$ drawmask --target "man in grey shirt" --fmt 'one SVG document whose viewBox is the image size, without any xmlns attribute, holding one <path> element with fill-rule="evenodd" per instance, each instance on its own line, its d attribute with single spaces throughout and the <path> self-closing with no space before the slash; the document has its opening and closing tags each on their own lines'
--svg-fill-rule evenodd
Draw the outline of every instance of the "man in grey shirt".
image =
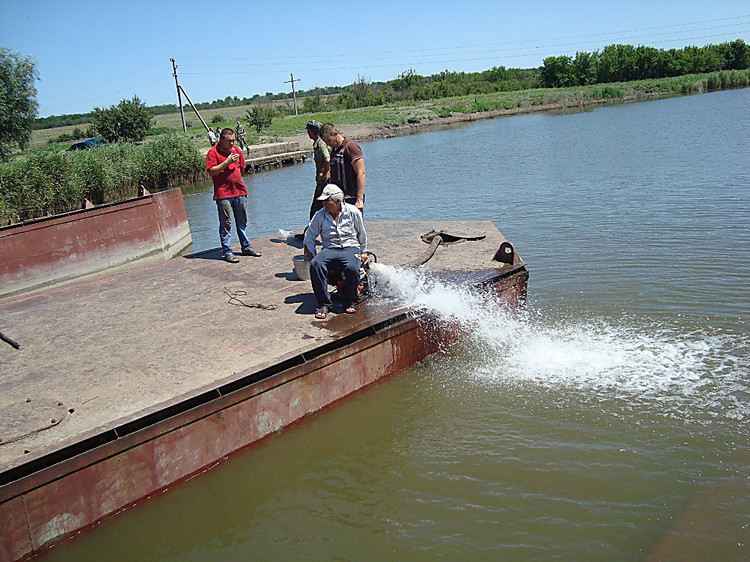
<svg viewBox="0 0 750 562">
<path fill-rule="evenodd" d="M 357 289 L 360 282 L 360 267 L 367 257 L 367 237 L 361 213 L 355 206 L 343 202 L 344 195 L 339 187 L 329 183 L 318 198 L 323 204 L 323 208 L 317 211 L 310 221 L 304 237 L 304 254 L 311 260 L 310 267 L 311 284 L 318 303 L 315 317 L 324 320 L 332 306 L 327 284 L 328 271 L 332 268 L 343 269 L 345 277 L 344 291 L 342 296 L 345 313 L 352 314 L 357 311 L 354 305 L 357 295 Z M 321 239 L 323 248 L 320 252 L 316 252 L 315 241 L 319 235 Z"/>
</svg>

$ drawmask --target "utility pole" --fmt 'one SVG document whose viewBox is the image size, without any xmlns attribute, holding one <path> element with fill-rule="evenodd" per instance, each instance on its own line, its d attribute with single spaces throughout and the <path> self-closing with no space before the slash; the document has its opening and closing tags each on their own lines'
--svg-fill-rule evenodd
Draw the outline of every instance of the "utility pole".
<svg viewBox="0 0 750 562">
<path fill-rule="evenodd" d="M 182 122 L 183 132 L 186 132 L 186 124 L 185 120 L 183 107 L 181 99 L 180 85 L 179 84 L 177 74 L 177 67 L 174 58 L 170 58 L 173 68 L 173 73 L 175 81 L 177 91 L 179 108 Z"/>
<path fill-rule="evenodd" d="M 195 113 L 203 125 L 207 132 L 209 131 L 209 127 L 203 119 L 199 113 L 197 109 L 187 94 L 182 86 L 179 86 L 180 89 L 193 109 Z"/>
<path fill-rule="evenodd" d="M 298 114 L 297 109 L 296 98 L 296 94 L 294 85 L 295 81 L 299 81 L 302 79 L 298 79 L 294 80 L 293 73 L 290 73 L 290 81 L 286 81 L 283 83 L 291 83 L 292 87 L 293 96 L 294 104 L 295 116 L 299 115 Z"/>
</svg>

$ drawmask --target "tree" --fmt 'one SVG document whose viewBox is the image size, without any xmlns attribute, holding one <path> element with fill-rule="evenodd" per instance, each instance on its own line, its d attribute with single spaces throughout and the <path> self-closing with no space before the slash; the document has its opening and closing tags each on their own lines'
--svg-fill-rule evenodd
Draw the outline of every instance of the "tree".
<svg viewBox="0 0 750 562">
<path fill-rule="evenodd" d="M 262 129 L 270 126 L 272 121 L 273 109 L 270 107 L 265 107 L 253 106 L 250 110 L 246 112 L 246 118 L 250 125 L 255 128 L 259 135 Z"/>
<path fill-rule="evenodd" d="M 596 80 L 596 68 L 598 52 L 593 53 L 583 52 L 577 52 L 576 55 L 571 64 L 573 73 L 575 77 L 575 84 L 580 86 L 593 84 Z"/>
<path fill-rule="evenodd" d="M 560 87 L 567 87 L 575 84 L 575 77 L 574 70 L 572 65 L 573 61 L 570 56 L 554 56 L 545 58 L 541 70 L 541 79 L 544 86 L 549 88 Z"/>
<path fill-rule="evenodd" d="M 616 44 L 605 46 L 599 58 L 597 69 L 597 81 L 601 83 L 618 82 L 631 80 L 635 79 L 637 72 L 637 65 L 635 48 L 631 45 Z"/>
<path fill-rule="evenodd" d="M 324 111 L 324 104 L 323 100 L 321 96 L 320 89 L 316 87 L 314 91 L 308 92 L 307 95 L 303 101 L 303 111 L 307 113 L 311 113 Z"/>
<path fill-rule="evenodd" d="M 107 142 L 126 141 L 137 142 L 143 140 L 151 127 L 153 119 L 148 109 L 136 95 L 130 100 L 121 100 L 119 104 L 106 109 L 94 108 L 92 121 L 95 129 Z"/>
<path fill-rule="evenodd" d="M 16 145 L 23 149 L 29 144 L 32 127 L 38 111 L 37 92 L 34 84 L 38 76 L 33 58 L 25 57 L 4 47 L 0 47 L 0 159 L 9 156 L 12 145 Z"/>
</svg>

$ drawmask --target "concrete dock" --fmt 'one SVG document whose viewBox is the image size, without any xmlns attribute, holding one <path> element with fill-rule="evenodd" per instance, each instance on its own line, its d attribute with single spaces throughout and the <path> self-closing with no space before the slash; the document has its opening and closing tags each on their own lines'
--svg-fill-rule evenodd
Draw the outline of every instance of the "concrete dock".
<svg viewBox="0 0 750 562">
<path fill-rule="evenodd" d="M 0 558 L 15 560 L 30 554 L 146 495 L 173 483 L 384 376 L 409 366 L 438 348 L 414 328 L 419 319 L 386 299 L 368 298 L 354 315 L 332 314 L 324 321 L 314 319 L 316 304 L 309 281 L 300 281 L 293 272 L 292 257 L 301 254 L 301 242 L 273 236 L 254 240 L 253 247 L 264 252 L 261 258 L 240 256 L 240 264 L 222 262 L 218 250 L 177 258 L 165 262 L 0 300 L 0 331 L 20 344 L 20 350 L 0 342 L 0 518 L 6 530 L 0 545 Z M 492 286 L 512 304 L 524 296 L 528 275 L 519 256 L 507 264 L 492 260 L 505 239 L 490 221 L 366 223 L 370 248 L 384 264 L 399 265 L 416 259 L 428 245 L 419 236 L 434 230 L 480 233 L 482 238 L 440 246 L 424 268 L 466 283 Z M 284 394 L 270 392 L 291 382 Z M 393 343 L 408 332 L 402 344 Z"/>
</svg>

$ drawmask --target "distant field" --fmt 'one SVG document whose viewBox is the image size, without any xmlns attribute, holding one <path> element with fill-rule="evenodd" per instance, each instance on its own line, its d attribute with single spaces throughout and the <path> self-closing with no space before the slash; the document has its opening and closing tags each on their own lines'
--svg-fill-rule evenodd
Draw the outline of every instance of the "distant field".
<svg viewBox="0 0 750 562">
<path fill-rule="evenodd" d="M 32 131 L 30 148 L 47 145 L 49 140 L 64 134 L 72 133 L 75 128 L 87 130 L 89 123 L 74 125 L 46 129 L 36 129 Z M 227 123 L 236 123 L 237 120 L 244 119 L 247 112 L 253 105 L 245 105 L 233 107 L 199 110 L 200 114 L 210 127 L 211 121 L 216 114 L 220 114 Z M 163 127 L 177 129 L 181 129 L 182 125 L 179 111 L 172 113 L 155 116 L 154 127 Z M 188 126 L 197 128 L 197 134 L 202 134 L 202 124 L 189 104 L 184 104 L 185 119 Z M 281 104 L 287 105 L 286 100 L 274 102 L 274 105 Z M 289 100 L 288 104 L 293 110 L 293 102 Z M 298 108 L 302 101 L 298 99 Z"/>
<path fill-rule="evenodd" d="M 548 88 L 470 95 L 317 113 L 275 117 L 270 127 L 260 135 L 246 123 L 245 116 L 252 105 L 200 110 L 201 115 L 209 126 L 216 127 L 211 121 L 218 114 L 223 117 L 220 127 L 234 126 L 237 120 L 244 120 L 248 141 L 253 144 L 304 135 L 306 121 L 311 118 L 333 122 L 338 126 L 363 125 L 374 127 L 428 126 L 433 124 L 466 119 L 480 114 L 517 113 L 646 99 L 656 96 L 688 94 L 737 87 L 747 87 L 750 82 L 750 69 L 618 83 L 598 84 L 565 88 Z M 64 133 L 71 133 L 76 126 L 67 126 L 57 128 L 32 131 L 31 148 L 47 145 L 47 141 Z M 184 107 L 189 136 L 199 144 L 207 143 L 205 131 L 191 107 Z M 182 126 L 179 112 L 156 116 L 154 128 L 180 130 Z M 293 100 L 278 100 L 273 105 L 285 105 L 293 112 Z M 297 99 L 297 107 L 301 110 L 303 99 Z M 82 123 L 78 128 L 85 130 L 88 126 Z"/>
<path fill-rule="evenodd" d="M 78 128 L 84 130 L 88 127 L 88 124 L 84 125 L 73 125 L 47 129 L 38 129 L 32 130 L 31 142 L 30 147 L 32 148 L 47 145 L 49 139 L 57 137 L 63 134 L 67 134 L 72 133 L 75 128 Z"/>
</svg>

